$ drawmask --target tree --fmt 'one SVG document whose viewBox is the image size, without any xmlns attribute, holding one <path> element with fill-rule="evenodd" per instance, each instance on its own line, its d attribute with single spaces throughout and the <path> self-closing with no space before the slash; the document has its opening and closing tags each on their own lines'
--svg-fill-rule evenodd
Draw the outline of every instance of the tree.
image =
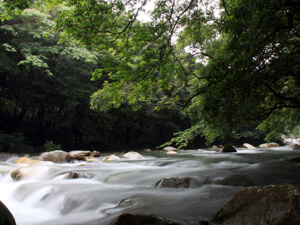
<svg viewBox="0 0 300 225">
<path fill-rule="evenodd" d="M 52 30 L 54 24 L 53 20 L 53 16 L 59 8 L 50 10 L 44 7 L 44 13 L 40 10 L 31 8 L 23 11 L 10 20 L 3 20 L 0 25 L 0 31 L 1 35 L 0 42 L 0 89 L 1 97 L 0 102 L 1 106 L 0 113 L 1 135 L 3 137 L 0 142 L 8 145 L 10 140 L 21 140 L 25 139 L 23 135 L 30 141 L 32 145 L 41 145 L 47 140 L 55 140 L 67 145 L 80 143 L 80 133 L 82 117 L 89 114 L 89 97 L 97 88 L 96 84 L 90 81 L 91 75 L 97 61 L 97 55 L 78 45 L 73 40 L 63 45 L 58 45 L 59 35 Z"/>
<path fill-rule="evenodd" d="M 263 2 L 254 0 L 245 2 L 241 1 L 222 1 L 224 11 L 219 22 L 219 29 L 228 41 L 221 50 L 222 55 L 217 55 L 206 68 L 213 70 L 223 70 L 209 79 L 213 84 L 203 96 L 203 108 L 208 121 L 211 118 L 218 118 L 217 122 L 225 121 L 223 130 L 245 125 L 254 121 L 262 124 L 258 127 L 269 131 L 268 140 L 284 131 L 291 131 L 294 127 L 299 126 L 300 91 L 299 68 L 299 18 L 300 3 L 293 1 L 273 1 Z M 217 63 L 222 63 L 220 67 Z"/>
<path fill-rule="evenodd" d="M 62 41 L 73 38 L 78 40 L 89 48 L 98 51 L 108 50 L 110 56 L 101 61 L 101 68 L 94 72 L 94 79 L 106 77 L 106 82 L 92 97 L 92 107 L 106 110 L 112 107 L 119 107 L 124 101 L 138 108 L 142 105 L 169 106 L 175 104 L 180 105 L 193 118 L 194 126 L 179 135 L 180 142 L 184 143 L 199 134 L 203 134 L 210 142 L 220 136 L 225 137 L 233 130 L 259 123 L 261 128 L 267 129 L 270 133 L 269 137 L 285 130 L 291 130 L 299 125 L 299 6 L 299 2 L 291 0 L 283 1 L 277 0 L 265 1 L 251 0 L 246 2 L 239 0 L 220 0 L 221 17 L 214 17 L 214 8 L 211 8 L 208 1 L 185 0 L 186 1 L 164 0 L 155 1 L 155 5 L 150 15 L 151 21 L 140 21 L 138 16 L 144 11 L 148 1 L 144 0 L 128 1 L 103 1 L 89 0 L 76 1 L 70 0 L 65 3 L 71 7 L 64 11 L 57 20 L 56 28 L 63 32 Z M 183 52 L 187 46 L 191 49 L 189 54 Z M 178 46 L 173 38 L 179 36 Z"/>
</svg>

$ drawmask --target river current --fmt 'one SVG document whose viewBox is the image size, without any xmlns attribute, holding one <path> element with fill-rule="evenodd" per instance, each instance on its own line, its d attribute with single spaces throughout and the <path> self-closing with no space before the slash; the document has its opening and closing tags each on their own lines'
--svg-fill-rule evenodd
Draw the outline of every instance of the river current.
<svg viewBox="0 0 300 225">
<path fill-rule="evenodd" d="M 288 160 L 294 157 L 300 156 L 300 151 L 285 147 L 261 148 L 253 150 L 237 149 L 237 153 L 221 153 L 210 149 L 181 151 L 176 155 L 167 155 L 163 152 L 140 153 L 146 158 L 139 160 L 122 159 L 117 161 L 106 163 L 95 162 L 89 163 L 78 161 L 71 163 L 56 164 L 51 162 L 46 162 L 33 166 L 22 165 L 12 163 L 18 158 L 14 157 L 0 163 L 0 200 L 7 206 L 14 216 L 18 225 L 107 225 L 116 217 L 122 213 L 127 212 L 138 214 L 155 214 L 185 225 L 193 225 L 198 224 L 200 220 L 208 220 L 240 189 L 247 186 L 261 186 L 273 184 L 289 183 L 300 187 L 300 164 Z M 189 188 L 154 187 L 160 179 L 168 177 L 189 177 L 192 181 Z M 21 167 L 28 167 L 30 174 L 20 181 L 12 181 L 11 172 Z M 71 172 L 79 174 L 79 179 L 66 179 Z"/>
</svg>

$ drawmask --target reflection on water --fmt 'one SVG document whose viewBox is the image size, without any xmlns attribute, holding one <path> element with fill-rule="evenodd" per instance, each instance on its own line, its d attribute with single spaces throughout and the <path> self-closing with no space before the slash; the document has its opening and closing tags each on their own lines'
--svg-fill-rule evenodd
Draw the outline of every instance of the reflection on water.
<svg viewBox="0 0 300 225">
<path fill-rule="evenodd" d="M 0 200 L 10 209 L 19 225 L 74 225 L 79 224 L 102 225 L 109 224 L 112 219 L 124 212 L 160 215 L 182 224 L 196 224 L 201 220 L 208 220 L 225 204 L 236 191 L 245 186 L 259 186 L 271 184 L 288 183 L 300 186 L 299 164 L 286 160 L 300 155 L 300 151 L 294 151 L 286 147 L 268 149 L 248 150 L 238 149 L 238 153 L 219 153 L 209 149 L 205 150 L 195 150 L 183 151 L 176 155 L 166 155 L 160 152 L 143 153 L 145 160 L 123 160 L 107 163 L 86 163 L 78 162 L 70 164 L 57 164 L 46 162 L 39 165 L 31 166 L 13 164 L 14 157 L 0 164 Z M 156 188 L 155 185 L 160 179 L 168 177 L 184 177 L 193 181 L 193 185 L 188 188 L 176 188 L 166 187 Z M 12 181 L 10 173 L 20 167 L 25 167 L 26 175 L 21 181 Z"/>
</svg>

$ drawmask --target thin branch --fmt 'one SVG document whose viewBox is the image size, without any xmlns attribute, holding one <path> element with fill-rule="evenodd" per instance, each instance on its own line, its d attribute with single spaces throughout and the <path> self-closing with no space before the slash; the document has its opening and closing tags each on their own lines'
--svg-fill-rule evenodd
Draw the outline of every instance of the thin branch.
<svg viewBox="0 0 300 225">
<path fill-rule="evenodd" d="M 227 10 L 225 0 L 222 0 L 223 6 L 226 14 L 229 16 L 229 14 Z"/>
<path fill-rule="evenodd" d="M 290 101 L 296 104 L 297 105 L 299 105 L 298 107 L 300 108 L 300 102 L 293 98 L 284 96 L 275 91 L 272 87 L 264 82 L 261 83 L 270 90 L 274 95 L 275 96 L 280 99 L 286 101 Z"/>
</svg>

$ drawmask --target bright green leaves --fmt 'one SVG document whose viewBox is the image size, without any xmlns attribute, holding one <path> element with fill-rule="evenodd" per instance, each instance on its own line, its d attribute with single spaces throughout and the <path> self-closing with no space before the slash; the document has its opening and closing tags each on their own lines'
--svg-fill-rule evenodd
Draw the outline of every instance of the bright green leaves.
<svg viewBox="0 0 300 225">
<path fill-rule="evenodd" d="M 83 61 L 87 63 L 91 63 L 95 64 L 98 63 L 98 58 L 95 53 L 91 52 L 93 51 L 88 51 L 88 50 L 82 47 L 78 47 L 81 45 L 76 45 L 72 44 L 69 46 L 65 47 L 63 51 L 62 50 L 61 55 L 67 55 L 71 56 L 74 60 Z"/>
<path fill-rule="evenodd" d="M 266 1 L 251 0 L 246 2 L 239 0 L 219 2 L 224 9 L 220 18 L 215 18 L 214 11 L 206 1 L 181 1 L 163 0 L 155 1 L 154 9 L 150 14 L 151 21 L 137 21 L 138 14 L 142 12 L 144 1 L 67 1 L 69 7 L 58 17 L 56 28 L 63 32 L 63 40 L 75 39 L 84 44 L 90 49 L 100 52 L 101 67 L 93 73 L 93 80 L 107 81 L 91 98 L 92 107 L 106 110 L 126 103 L 136 107 L 152 104 L 156 108 L 163 106 L 182 105 L 195 124 L 202 124 L 202 132 L 210 142 L 219 136 L 226 136 L 234 129 L 260 123 L 277 110 L 299 108 L 299 57 L 299 20 L 299 5 L 282 4 L 276 0 Z M 195 134 L 195 128 L 179 134 L 177 141 L 185 145 L 187 140 Z M 189 48 L 189 54 L 183 51 Z"/>
<path fill-rule="evenodd" d="M 16 49 L 14 47 L 7 43 L 5 43 L 1 45 L 3 46 L 5 51 L 12 52 L 16 52 Z"/>
<path fill-rule="evenodd" d="M 58 50 L 56 46 L 52 47 L 45 46 L 44 44 L 53 40 L 54 34 L 47 37 L 43 36 L 44 33 L 52 33 L 53 22 L 49 20 L 47 15 L 38 11 L 34 9 L 27 9 L 21 15 L 16 17 L 14 22 L 10 23 L 4 22 L 4 25 L 0 26 L 0 31 L 5 39 L 2 39 L 2 47 L 8 52 L 17 54 L 7 56 L 19 61 L 17 65 L 23 68 L 28 71 L 33 67 L 42 71 L 48 75 L 53 75 L 48 64 L 50 55 L 57 54 Z M 23 23 L 19 23 L 20 20 Z"/>
<path fill-rule="evenodd" d="M 29 53 L 24 53 L 24 55 L 25 59 L 20 61 L 18 64 L 26 67 L 28 66 L 32 66 L 42 70 L 48 75 L 54 75 L 50 72 L 49 67 L 45 61 L 44 61 L 46 58 L 42 56 L 37 55 L 33 55 Z"/>
<path fill-rule="evenodd" d="M 23 10 L 27 8 L 29 8 L 30 4 L 31 4 L 32 0 L 4 0 L 5 6 L 10 9 L 12 10 L 13 9 L 18 9 Z"/>
</svg>

